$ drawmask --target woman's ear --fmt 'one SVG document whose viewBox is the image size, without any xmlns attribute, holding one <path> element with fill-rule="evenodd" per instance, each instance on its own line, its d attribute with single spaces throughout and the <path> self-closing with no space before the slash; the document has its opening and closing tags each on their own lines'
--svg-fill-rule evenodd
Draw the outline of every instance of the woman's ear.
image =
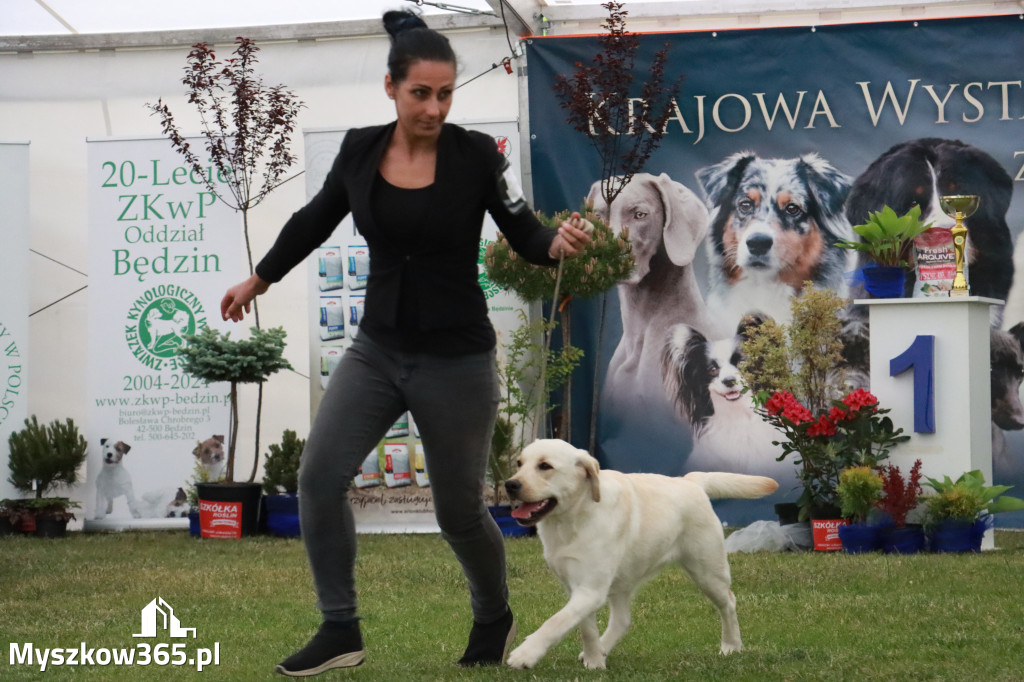
<svg viewBox="0 0 1024 682">
<path fill-rule="evenodd" d="M 390 74 L 385 74 L 385 88 L 387 95 L 391 100 L 395 99 L 395 88 L 392 82 Z"/>
</svg>

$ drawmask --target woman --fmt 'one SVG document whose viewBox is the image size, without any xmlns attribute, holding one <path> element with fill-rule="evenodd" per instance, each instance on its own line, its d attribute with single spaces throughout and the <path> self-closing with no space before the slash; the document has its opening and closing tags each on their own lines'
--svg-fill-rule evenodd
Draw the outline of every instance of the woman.
<svg viewBox="0 0 1024 682">
<path fill-rule="evenodd" d="M 277 666 L 278 673 L 307 677 L 329 669 L 359 665 L 364 657 L 354 589 L 355 527 L 346 492 L 362 461 L 400 415 L 409 409 L 419 427 L 429 470 L 437 522 L 468 578 L 474 621 L 460 665 L 501 664 L 516 633 L 507 593 L 503 540 L 483 501 L 484 476 L 499 396 L 495 359 L 496 339 L 477 278 L 477 254 L 484 210 L 490 213 L 515 249 L 530 262 L 554 265 L 560 255 L 575 256 L 589 241 L 588 224 L 576 214 L 555 232 L 541 225 L 524 201 L 507 164 L 490 137 L 445 123 L 455 87 L 456 57 L 446 38 L 409 12 L 387 12 L 383 21 L 392 41 L 384 90 L 395 103 L 397 120 L 391 124 L 349 131 L 319 194 L 290 218 L 253 276 L 228 290 L 220 306 L 224 319 L 241 320 L 253 301 L 326 240 L 350 211 L 370 250 L 370 273 L 360 331 L 334 371 L 307 440 L 300 471 L 300 520 L 324 622 L 307 646 Z"/>
</svg>

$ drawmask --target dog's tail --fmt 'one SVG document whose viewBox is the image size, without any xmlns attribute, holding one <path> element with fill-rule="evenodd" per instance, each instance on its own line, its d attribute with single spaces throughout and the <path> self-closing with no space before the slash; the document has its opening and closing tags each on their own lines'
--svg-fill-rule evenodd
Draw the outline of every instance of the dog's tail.
<svg viewBox="0 0 1024 682">
<path fill-rule="evenodd" d="M 740 498 L 749 499 L 763 497 L 775 491 L 778 487 L 778 483 L 773 479 L 768 477 L 720 472 L 689 472 L 684 478 L 702 487 L 711 499 L 728 498 Z"/>
</svg>

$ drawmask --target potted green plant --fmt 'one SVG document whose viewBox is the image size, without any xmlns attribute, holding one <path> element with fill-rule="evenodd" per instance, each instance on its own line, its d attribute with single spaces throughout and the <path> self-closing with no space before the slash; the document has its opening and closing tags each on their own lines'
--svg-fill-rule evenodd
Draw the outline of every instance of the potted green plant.
<svg viewBox="0 0 1024 682">
<path fill-rule="evenodd" d="M 31 529 L 37 536 L 58 537 L 66 533 L 67 522 L 75 517 L 71 511 L 79 505 L 66 497 L 47 497 L 46 493 L 62 485 L 71 486 L 78 482 L 78 470 L 86 460 L 87 442 L 79 432 L 72 419 L 56 420 L 47 425 L 40 424 L 34 415 L 25 421 L 25 428 L 11 433 L 9 437 L 9 482 L 22 492 L 35 494 L 31 500 L 4 500 L 3 508 L 8 510 L 5 514 L 9 520 L 16 518 L 20 529 L 26 532 Z"/>
<path fill-rule="evenodd" d="M 860 241 L 837 241 L 837 246 L 858 251 L 870 259 L 873 263 L 861 269 L 866 290 L 875 297 L 886 298 L 898 298 L 904 295 L 906 272 L 911 263 L 914 238 L 933 225 L 920 221 L 921 207 L 915 204 L 906 214 L 899 216 L 890 206 L 883 206 L 882 210 L 869 213 L 868 222 L 851 228 L 861 237 Z"/>
<path fill-rule="evenodd" d="M 514 293 L 524 302 L 550 302 L 551 309 L 547 327 L 543 331 L 542 351 L 551 348 L 551 336 L 557 326 L 554 313 L 560 310 L 562 347 L 571 347 L 571 332 L 569 306 L 572 298 L 589 298 L 606 291 L 631 274 L 634 266 L 634 259 L 627 231 L 617 235 L 599 219 L 590 207 L 584 206 L 579 209 L 580 216 L 592 225 L 591 241 L 577 257 L 562 260 L 557 268 L 533 265 L 517 255 L 503 234 L 499 234 L 496 241 L 487 246 L 483 259 L 488 278 L 495 284 Z M 565 388 L 560 422 L 563 430 L 557 435 L 567 440 L 571 439 L 571 428 L 568 417 L 570 411 L 571 373 L 561 383 Z M 554 229 L 572 216 L 568 210 L 548 216 L 538 211 L 538 217 L 542 223 Z M 539 366 L 541 379 L 535 385 L 543 385 L 546 366 L 543 361 Z M 533 404 L 547 414 L 546 402 Z M 531 421 L 535 425 L 540 424 L 541 413 Z"/>
<path fill-rule="evenodd" d="M 532 423 L 539 413 L 554 409 L 547 399 L 550 392 L 562 386 L 582 357 L 582 351 L 571 346 L 555 350 L 545 349 L 541 341 L 544 331 L 551 328 L 551 323 L 539 318 L 530 323 L 525 312 L 520 311 L 521 325 L 512 332 L 509 342 L 502 345 L 502 352 L 499 357 L 498 372 L 501 396 L 488 464 L 488 477 L 492 490 L 490 511 L 506 536 L 534 534 L 536 528 L 519 526 L 511 516 L 511 509 L 504 492 L 504 483 L 516 471 L 516 461 L 521 450 L 532 438 Z M 541 385 L 541 363 L 547 365 Z"/>
<path fill-rule="evenodd" d="M 919 458 L 913 465 L 906 479 L 898 466 L 891 464 L 882 465 L 877 469 L 883 480 L 883 497 L 874 505 L 892 521 L 881 529 L 881 541 L 883 552 L 904 554 L 917 553 L 923 549 L 925 541 L 923 526 L 918 523 L 908 523 L 908 516 L 918 506 L 922 490 L 920 483 L 922 462 Z"/>
<path fill-rule="evenodd" d="M 925 496 L 925 526 L 932 550 L 939 552 L 980 552 L 982 539 L 986 530 L 992 525 L 993 515 L 1000 512 L 1024 510 L 1024 500 L 1003 494 L 1013 486 L 986 486 L 983 474 L 979 469 L 964 473 L 954 481 L 947 474 L 942 480 L 925 477 L 934 494 Z"/>
<path fill-rule="evenodd" d="M 848 524 L 837 528 L 844 552 L 852 553 L 870 552 L 880 548 L 877 525 L 868 523 L 869 514 L 882 495 L 883 483 L 881 476 L 869 466 L 860 466 L 845 468 L 840 475 L 837 488 L 842 516 L 848 520 Z"/>
<path fill-rule="evenodd" d="M 262 487 L 254 481 L 255 467 L 247 482 L 236 482 L 234 477 L 236 448 L 238 429 L 238 385 L 244 383 L 262 383 L 271 375 L 282 369 L 291 369 L 291 365 L 283 356 L 286 333 L 282 328 L 262 330 L 252 326 L 249 339 L 230 339 L 230 332 L 222 333 L 211 327 L 206 327 L 198 334 L 187 335 L 178 353 L 182 358 L 182 368 L 187 374 L 209 382 L 226 382 L 230 384 L 230 418 L 227 462 L 224 481 L 196 483 L 199 496 L 203 537 L 236 537 L 256 532 Z M 214 530 L 204 519 L 218 522 L 219 530 Z M 203 516 L 204 505 L 211 514 Z M 254 455 L 258 463 L 259 451 Z M 223 514 L 217 520 L 212 517 Z"/>
<path fill-rule="evenodd" d="M 267 514 L 267 529 L 272 534 L 284 537 L 296 537 L 300 536 L 298 500 L 298 474 L 301 456 L 306 440 L 298 438 L 296 432 L 288 429 L 283 431 L 281 443 L 269 445 L 270 452 L 265 458 L 262 485 L 265 496 L 265 503 Z"/>
</svg>

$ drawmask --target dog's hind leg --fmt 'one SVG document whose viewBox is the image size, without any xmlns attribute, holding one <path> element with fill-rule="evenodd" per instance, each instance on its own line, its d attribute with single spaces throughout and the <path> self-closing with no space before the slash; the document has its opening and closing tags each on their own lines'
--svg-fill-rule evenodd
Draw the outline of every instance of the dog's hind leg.
<svg viewBox="0 0 1024 682">
<path fill-rule="evenodd" d="M 550 647 L 558 643 L 574 628 L 578 626 L 587 618 L 592 616 L 603 605 L 608 589 L 583 588 L 577 587 L 570 596 L 568 603 L 525 639 L 521 645 L 511 652 L 508 658 L 508 665 L 514 668 L 532 668 L 543 657 Z"/>
<path fill-rule="evenodd" d="M 630 592 L 614 592 L 609 595 L 609 605 L 610 609 L 608 625 L 601 638 L 601 648 L 606 656 L 621 640 L 631 625 L 631 604 L 634 593 Z"/>
<path fill-rule="evenodd" d="M 712 551 L 703 556 L 690 556 L 683 560 L 683 567 L 701 590 L 705 594 L 718 610 L 721 618 L 721 654 L 726 655 L 742 650 L 742 645 L 736 609 L 736 599 L 731 589 L 731 578 L 727 559 L 723 545 L 719 553 Z"/>
</svg>

